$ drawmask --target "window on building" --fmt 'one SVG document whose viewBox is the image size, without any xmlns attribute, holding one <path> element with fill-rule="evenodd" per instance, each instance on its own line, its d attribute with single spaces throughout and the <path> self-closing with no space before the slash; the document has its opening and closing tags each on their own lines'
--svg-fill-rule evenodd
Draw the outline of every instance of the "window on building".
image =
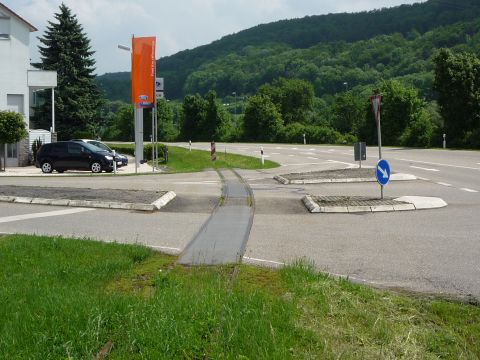
<svg viewBox="0 0 480 360">
<path fill-rule="evenodd" d="M 9 39 L 10 35 L 10 18 L 6 16 L 2 13 L 0 11 L 0 39 Z"/>
<path fill-rule="evenodd" d="M 17 145 L 16 143 L 14 144 L 7 144 L 7 158 L 17 158 Z"/>
</svg>

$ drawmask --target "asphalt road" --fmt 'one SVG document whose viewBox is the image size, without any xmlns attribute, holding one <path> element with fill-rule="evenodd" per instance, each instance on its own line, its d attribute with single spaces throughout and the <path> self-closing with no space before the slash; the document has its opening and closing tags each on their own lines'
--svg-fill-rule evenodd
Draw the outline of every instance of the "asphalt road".
<svg viewBox="0 0 480 360">
<path fill-rule="evenodd" d="M 354 214 L 309 214 L 300 201 L 303 194 L 326 195 L 380 195 L 379 187 L 374 183 L 348 184 L 282 185 L 271 179 L 276 174 L 332 169 L 355 166 L 352 148 L 337 146 L 263 144 L 266 158 L 281 163 L 281 168 L 255 171 L 238 171 L 248 182 L 255 195 L 255 216 L 245 255 L 249 260 L 269 265 L 304 257 L 314 262 L 319 269 L 376 285 L 415 291 L 480 299 L 480 152 L 383 148 L 383 155 L 390 163 L 393 171 L 417 175 L 421 180 L 402 182 L 391 182 L 385 189 L 385 196 L 415 195 L 440 197 L 449 204 L 447 208 L 396 213 Z M 0 232 L 10 232 L 64 235 L 122 242 L 140 242 L 164 251 L 179 252 L 187 245 L 210 215 L 221 193 L 221 183 L 215 171 L 192 174 L 128 176 L 124 177 L 70 177 L 0 178 L 0 184 L 154 190 L 159 191 L 174 190 L 178 198 L 158 213 L 148 214 L 116 210 L 96 210 L 2 222 L 2 218 L 15 215 L 52 212 L 65 208 L 15 204 L 0 204 Z M 217 151 L 226 151 L 260 157 L 260 144 L 217 144 Z M 368 148 L 366 166 L 375 166 L 378 155 L 377 148 Z M 194 148 L 208 149 L 210 144 L 194 144 Z"/>
</svg>

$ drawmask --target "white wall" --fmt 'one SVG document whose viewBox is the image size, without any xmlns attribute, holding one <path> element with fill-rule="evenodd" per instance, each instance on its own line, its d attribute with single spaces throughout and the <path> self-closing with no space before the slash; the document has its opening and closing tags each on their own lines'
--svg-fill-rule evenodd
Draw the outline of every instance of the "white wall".
<svg viewBox="0 0 480 360">
<path fill-rule="evenodd" d="M 27 127 L 29 123 L 29 112 L 28 108 L 29 100 L 29 95 L 27 71 L 30 67 L 29 40 L 30 31 L 28 27 L 14 16 L 10 16 L 10 36 L 8 39 L 0 38 L 0 110 L 7 110 L 7 94 L 24 95 L 24 110 Z"/>
</svg>

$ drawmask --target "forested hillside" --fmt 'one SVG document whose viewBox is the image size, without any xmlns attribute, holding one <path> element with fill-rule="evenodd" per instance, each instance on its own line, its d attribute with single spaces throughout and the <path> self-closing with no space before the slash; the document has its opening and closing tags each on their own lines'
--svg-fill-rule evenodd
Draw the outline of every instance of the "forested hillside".
<svg viewBox="0 0 480 360">
<path fill-rule="evenodd" d="M 279 77 L 304 79 L 312 83 L 317 97 L 335 93 L 347 87 L 372 84 L 379 79 L 398 78 L 415 86 L 425 97 L 430 98 L 433 79 L 431 56 L 437 48 L 444 47 L 480 54 L 480 0 L 431 0 L 423 3 L 352 14 L 330 14 L 283 21 L 257 26 L 223 38 L 210 44 L 157 60 L 157 73 L 166 79 L 166 93 L 168 98 L 182 98 L 185 94 L 198 92 L 203 93 L 213 89 L 222 97 L 235 91 L 238 94 L 253 94 L 263 84 Z M 97 79 L 110 100 L 129 100 L 129 72 L 100 75 Z"/>
</svg>

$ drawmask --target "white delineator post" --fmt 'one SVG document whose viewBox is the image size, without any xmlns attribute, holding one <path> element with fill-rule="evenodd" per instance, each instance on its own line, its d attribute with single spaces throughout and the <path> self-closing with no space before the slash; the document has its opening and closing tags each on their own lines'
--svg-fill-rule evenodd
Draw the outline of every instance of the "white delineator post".
<svg viewBox="0 0 480 360">
<path fill-rule="evenodd" d="M 264 150 L 262 146 L 261 148 L 261 162 L 263 168 L 264 165 Z"/>
<path fill-rule="evenodd" d="M 304 132 L 303 137 L 303 142 L 305 146 L 306 144 L 306 135 Z"/>
<path fill-rule="evenodd" d="M 444 132 L 443 137 L 443 149 L 446 149 L 446 135 Z"/>
<path fill-rule="evenodd" d="M 113 171 L 115 175 L 117 170 L 116 163 L 116 151 L 114 150 L 112 150 L 113 158 Z"/>
<path fill-rule="evenodd" d="M 189 152 L 191 152 L 192 147 L 192 143 L 190 139 L 189 141 Z"/>
</svg>

